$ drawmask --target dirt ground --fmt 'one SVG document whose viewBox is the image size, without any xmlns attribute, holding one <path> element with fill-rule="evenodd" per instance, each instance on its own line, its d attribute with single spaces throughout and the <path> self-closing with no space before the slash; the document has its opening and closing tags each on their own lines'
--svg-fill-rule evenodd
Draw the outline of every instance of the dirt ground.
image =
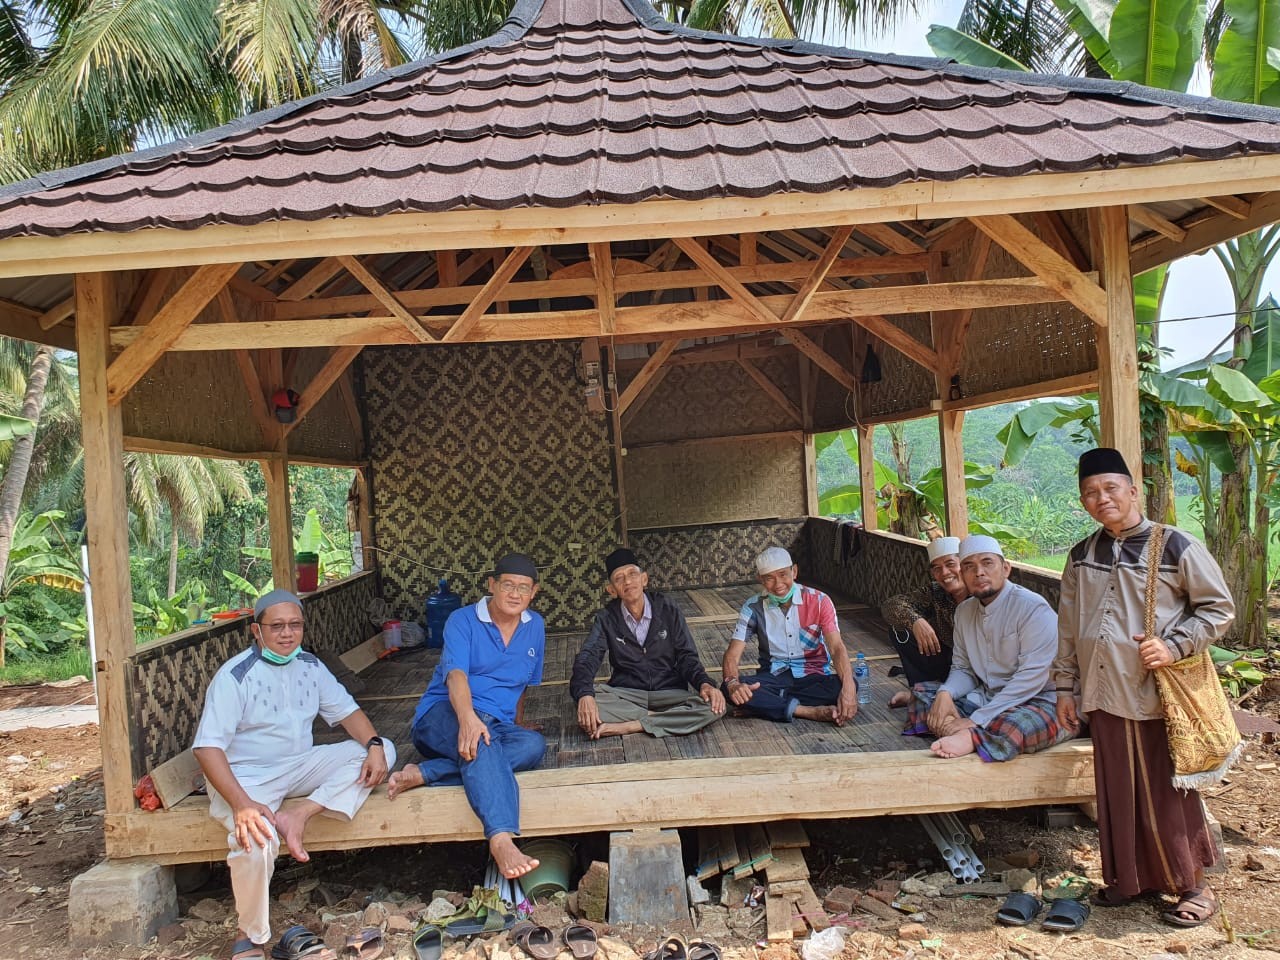
<svg viewBox="0 0 1280 960">
<path fill-rule="evenodd" d="M 1227 869 L 1212 879 L 1224 908 L 1209 926 L 1179 931 L 1158 921 L 1158 901 L 1111 909 L 1095 908 L 1083 931 L 1068 936 L 993 924 L 998 900 L 969 896 L 914 899 L 926 931 L 906 940 L 898 935 L 910 918 L 884 920 L 855 910 L 843 952 L 836 958 L 990 958 L 994 960 L 1094 960 L 1098 958 L 1245 957 L 1280 956 L 1280 745 L 1275 734 L 1252 733 L 1246 756 L 1225 784 L 1206 794 L 1209 807 L 1222 826 L 1227 853 Z M 67 945 L 70 880 L 102 858 L 102 791 L 96 726 L 63 730 L 23 730 L 0 737 L 0 960 L 109 960 L 196 960 L 225 957 L 235 929 L 225 866 L 182 868 L 178 874 L 180 921 L 148 946 L 79 950 Z M 368 901 L 430 901 L 435 890 L 467 891 L 481 879 L 486 859 L 481 844 L 447 844 L 424 848 L 404 847 L 369 857 L 354 853 L 318 853 L 308 866 L 281 860 L 274 885 L 276 931 L 296 921 L 323 930 L 323 916 L 357 911 Z M 861 890 L 940 867 L 940 858 L 912 817 L 806 823 L 812 846 L 805 852 L 819 896 L 841 884 Z M 1036 851 L 1038 878 L 1050 889 L 1067 873 L 1100 880 L 1096 828 L 1083 818 L 1075 825 L 1047 826 L 1045 810 L 969 811 L 960 818 L 985 838 L 974 846 L 987 863 Z M 799 943 L 766 946 L 763 918 L 747 937 L 715 931 L 727 960 L 795 960 Z M 605 927 L 601 960 L 633 960 L 655 946 L 656 931 Z M 518 960 L 524 955 L 499 935 L 480 948 L 461 943 L 448 946 L 444 960 Z M 1280 719 L 1280 681 L 1274 681 L 1246 704 L 1258 718 Z M 606 856 L 607 838 L 597 835 L 573 838 L 583 861 Z M 412 957 L 406 932 L 394 932 L 384 956 Z M 557 906 L 545 906 L 537 917 L 550 925 L 568 921 Z M 13 690 L 0 692 L 0 703 L 12 704 Z M 24 705 L 44 702 L 27 690 Z M 697 849 L 691 833 L 684 848 Z"/>
</svg>

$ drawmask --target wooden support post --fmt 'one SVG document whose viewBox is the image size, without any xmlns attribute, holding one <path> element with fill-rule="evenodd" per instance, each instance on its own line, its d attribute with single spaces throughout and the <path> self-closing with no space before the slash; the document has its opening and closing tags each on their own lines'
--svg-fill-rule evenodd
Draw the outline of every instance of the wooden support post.
<svg viewBox="0 0 1280 960">
<path fill-rule="evenodd" d="M 287 454 L 283 451 L 261 464 L 266 482 L 271 559 L 274 587 L 294 591 L 296 583 Z"/>
<path fill-rule="evenodd" d="M 129 560 L 128 510 L 126 505 L 121 407 L 108 399 L 109 329 L 118 319 L 120 308 L 116 274 L 107 273 L 77 274 L 75 289 L 85 487 L 86 525 L 93 608 L 99 714 L 106 810 L 114 815 L 133 811 L 131 726 L 127 698 L 128 658 L 136 647 L 133 623 Z"/>
<path fill-rule="evenodd" d="M 875 461 L 873 443 L 874 425 L 858 425 L 857 430 L 863 527 L 866 531 L 878 530 L 876 504 Z"/>
<path fill-rule="evenodd" d="M 628 516 L 624 474 L 626 450 L 623 441 L 623 419 L 619 393 L 617 389 L 616 354 L 611 344 L 607 354 L 608 369 L 612 375 L 607 378 L 608 386 L 609 412 L 612 440 L 612 449 L 617 490 L 620 545 L 629 546 Z"/>
<path fill-rule="evenodd" d="M 362 557 L 362 569 L 367 570 L 374 569 L 378 564 L 374 527 L 373 504 L 371 493 L 372 467 L 367 466 L 357 470 L 356 478 L 359 501 L 358 506 L 359 514 L 358 518 Z"/>
<path fill-rule="evenodd" d="M 815 438 L 812 433 L 804 433 L 804 476 L 806 507 L 806 515 L 811 516 L 819 516 L 819 495 L 816 462 L 816 453 Z"/>
<path fill-rule="evenodd" d="M 1128 213 L 1124 206 L 1103 207 L 1095 213 L 1103 260 L 1101 274 L 1106 294 L 1108 322 L 1105 326 L 1095 325 L 1099 371 L 1099 409 L 1103 444 L 1118 449 L 1140 482 L 1142 462 L 1141 432 L 1138 393 L 1138 371 L 1134 301 L 1128 241 Z"/>
<path fill-rule="evenodd" d="M 944 485 L 945 519 L 948 535 L 963 538 L 968 534 L 968 516 L 962 432 L 965 411 L 944 411 L 939 416 L 941 459 Z"/>
</svg>

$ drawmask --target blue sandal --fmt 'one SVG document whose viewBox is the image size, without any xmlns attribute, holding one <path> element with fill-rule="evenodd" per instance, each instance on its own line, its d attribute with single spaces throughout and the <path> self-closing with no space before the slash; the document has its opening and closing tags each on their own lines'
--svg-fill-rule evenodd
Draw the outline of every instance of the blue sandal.
<svg viewBox="0 0 1280 960">
<path fill-rule="evenodd" d="M 1041 925 L 1042 929 L 1055 932 L 1075 932 L 1081 929 L 1090 914 L 1090 909 L 1087 903 L 1078 900 L 1064 899 L 1053 901 L 1053 905 Z"/>
</svg>

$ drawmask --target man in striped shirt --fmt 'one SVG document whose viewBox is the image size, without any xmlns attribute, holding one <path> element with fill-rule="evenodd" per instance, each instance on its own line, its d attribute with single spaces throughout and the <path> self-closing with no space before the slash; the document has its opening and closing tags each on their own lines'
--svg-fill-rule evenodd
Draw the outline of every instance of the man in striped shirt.
<svg viewBox="0 0 1280 960">
<path fill-rule="evenodd" d="M 851 663 L 839 631 L 834 605 L 828 595 L 797 583 L 798 570 L 786 549 L 770 546 L 756 558 L 757 575 L 763 591 L 744 604 L 722 662 L 724 693 L 743 713 L 785 723 L 797 718 L 842 724 L 857 715 L 857 694 Z M 747 677 L 740 676 L 740 659 L 750 637 L 756 637 L 759 647 L 759 671 Z"/>
</svg>

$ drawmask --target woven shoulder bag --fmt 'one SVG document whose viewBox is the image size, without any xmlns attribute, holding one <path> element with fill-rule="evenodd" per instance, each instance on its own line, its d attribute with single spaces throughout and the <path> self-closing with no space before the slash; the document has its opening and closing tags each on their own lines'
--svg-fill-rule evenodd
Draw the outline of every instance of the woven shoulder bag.
<svg viewBox="0 0 1280 960">
<path fill-rule="evenodd" d="M 1171 783 L 1181 790 L 1199 789 L 1220 782 L 1243 748 L 1241 738 L 1210 653 L 1206 650 L 1155 671 L 1174 771 Z M 1156 637 L 1156 593 L 1166 528 L 1154 523 L 1148 545 L 1144 613 L 1144 632 L 1147 637 Z"/>
</svg>

